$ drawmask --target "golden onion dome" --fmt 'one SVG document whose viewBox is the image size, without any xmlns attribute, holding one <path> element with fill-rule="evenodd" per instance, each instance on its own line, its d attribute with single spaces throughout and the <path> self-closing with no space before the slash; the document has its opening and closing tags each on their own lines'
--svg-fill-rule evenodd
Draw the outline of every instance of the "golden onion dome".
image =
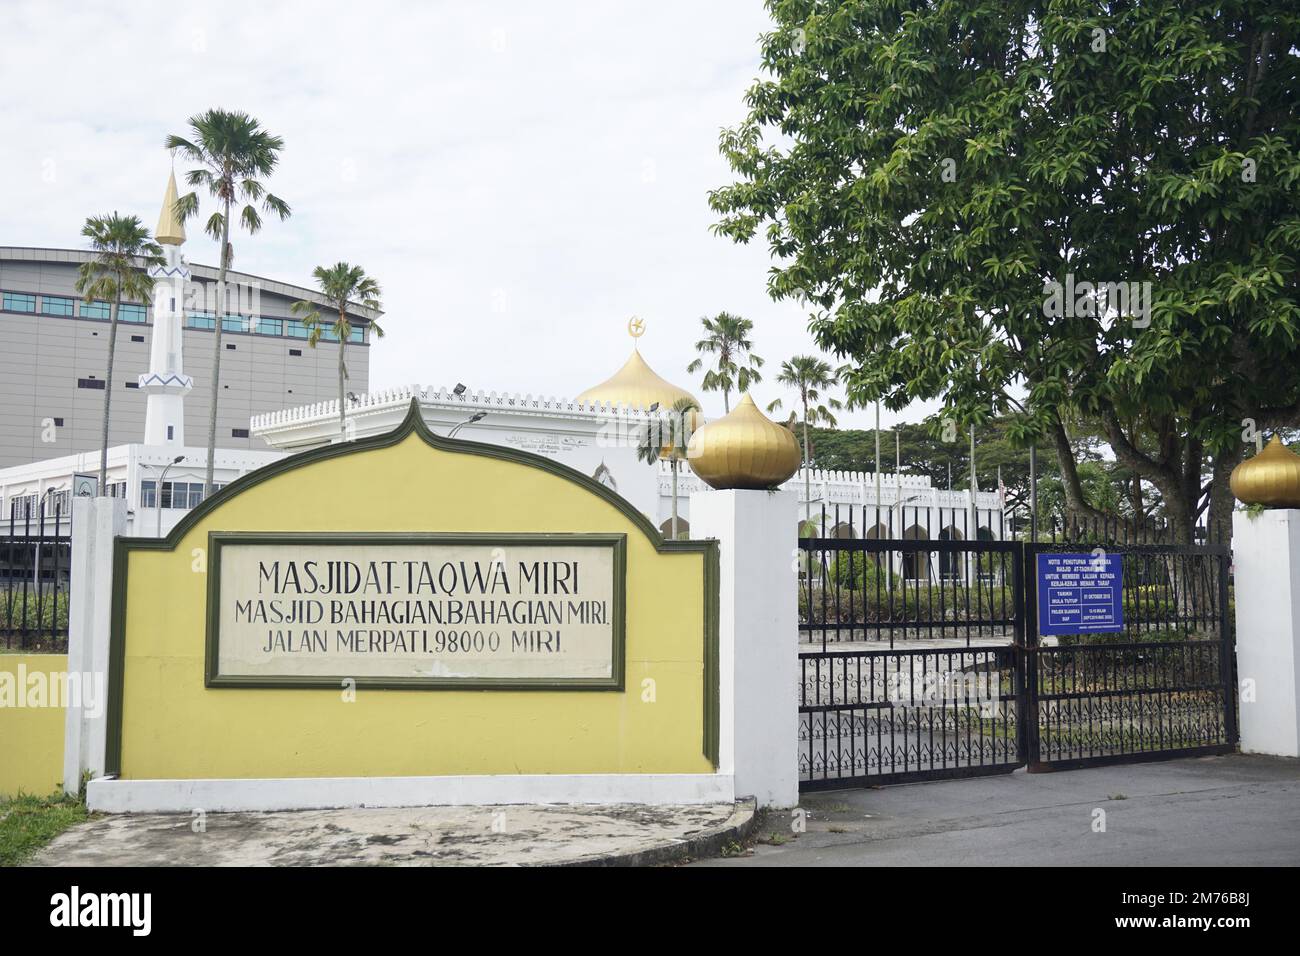
<svg viewBox="0 0 1300 956">
<path fill-rule="evenodd" d="M 672 384 L 653 371 L 640 355 L 639 350 L 635 350 L 621 369 L 607 380 L 580 393 L 575 400 L 579 403 L 595 404 L 604 403 L 646 409 L 657 402 L 660 410 L 669 411 L 679 399 L 686 398 L 698 406 L 698 401 L 688 392 Z"/>
<path fill-rule="evenodd" d="M 1248 505 L 1258 504 L 1278 508 L 1300 508 L 1300 457 L 1288 449 L 1275 434 L 1266 447 L 1253 457 L 1239 464 L 1231 473 L 1230 484 L 1232 492 L 1237 499 Z"/>
<path fill-rule="evenodd" d="M 688 445 L 688 460 L 698 478 L 717 489 L 771 489 L 786 481 L 798 470 L 802 457 L 798 443 L 791 431 L 773 422 L 762 413 L 747 393 L 728 415 L 704 426 L 694 433 Z"/>
</svg>

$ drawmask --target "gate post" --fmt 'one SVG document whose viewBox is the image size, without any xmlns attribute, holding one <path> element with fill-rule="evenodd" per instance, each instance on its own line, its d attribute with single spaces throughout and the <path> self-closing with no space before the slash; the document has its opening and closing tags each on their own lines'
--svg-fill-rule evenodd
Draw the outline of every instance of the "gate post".
<svg viewBox="0 0 1300 956">
<path fill-rule="evenodd" d="M 1233 513 L 1233 546 L 1237 655 L 1240 680 L 1240 748 L 1244 752 L 1300 757 L 1300 707 L 1296 698 L 1300 685 L 1300 510 L 1278 508 L 1252 516 L 1240 510 Z"/>
<path fill-rule="evenodd" d="M 798 805 L 798 646 L 797 579 L 793 573 L 798 537 L 798 503 L 795 491 L 720 490 L 692 493 L 690 507 L 692 537 L 719 540 L 719 705 L 720 721 L 719 772 L 734 773 L 736 796 L 754 796 L 760 807 L 787 808 Z"/>
<path fill-rule="evenodd" d="M 66 794 L 77 795 L 84 771 L 96 776 L 104 774 L 107 731 L 107 692 L 109 681 L 109 646 L 115 537 L 125 532 L 128 505 L 123 497 L 73 498 L 67 671 L 69 694 L 66 708 L 63 765 L 63 787 Z"/>
</svg>

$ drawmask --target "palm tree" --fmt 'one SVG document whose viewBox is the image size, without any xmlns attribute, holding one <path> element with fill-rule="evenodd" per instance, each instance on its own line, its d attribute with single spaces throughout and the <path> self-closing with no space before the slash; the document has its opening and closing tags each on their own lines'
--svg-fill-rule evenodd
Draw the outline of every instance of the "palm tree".
<svg viewBox="0 0 1300 956">
<path fill-rule="evenodd" d="M 692 399 L 684 397 L 676 400 L 671 410 L 666 413 L 660 412 L 656 419 L 648 424 L 637 440 L 637 455 L 639 460 L 653 464 L 662 459 L 669 460 L 672 482 L 672 507 L 670 539 L 676 540 L 678 535 L 678 478 L 680 461 L 686 457 L 688 444 L 695 426 L 696 414 L 701 410 Z"/>
<path fill-rule="evenodd" d="M 824 404 L 820 404 L 823 391 L 830 389 L 838 383 L 835 372 L 828 363 L 814 356 L 796 356 L 782 363 L 782 368 L 776 382 L 795 388 L 799 393 L 803 414 L 802 430 L 805 485 L 806 520 L 811 520 L 809 426 L 823 424 L 834 427 L 837 421 L 831 409 L 839 410 L 844 407 L 841 401 L 829 397 Z M 767 406 L 769 413 L 777 411 L 783 402 L 778 398 Z"/>
<path fill-rule="evenodd" d="M 234 256 L 230 238 L 232 204 L 244 204 L 239 213 L 239 222 L 251 236 L 259 231 L 263 223 L 256 206 L 259 202 L 263 211 L 274 213 L 283 221 L 291 215 L 289 205 L 267 191 L 258 177 L 268 177 L 275 169 L 284 140 L 263 130 L 257 120 L 245 113 L 213 109 L 190 118 L 191 139 L 169 134 L 165 141 L 166 148 L 179 151 L 198 166 L 187 173 L 186 180 L 191 187 L 205 187 L 220 207 L 206 222 L 205 231 L 220 243 L 218 284 L 215 307 L 215 338 L 211 379 L 211 395 L 204 497 L 210 495 L 213 489 L 220 371 L 227 273 Z M 196 191 L 179 198 L 176 207 L 181 222 L 198 214 L 199 204 Z"/>
<path fill-rule="evenodd" d="M 362 267 L 340 262 L 331 267 L 317 267 L 312 271 L 321 293 L 337 311 L 337 318 L 328 326 L 339 341 L 338 366 L 340 441 L 346 441 L 346 396 L 345 383 L 348 376 L 345 361 L 345 348 L 353 329 L 346 310 L 350 301 L 376 312 L 380 311 L 381 290 L 376 280 L 366 275 Z M 302 317 L 303 324 L 309 329 L 308 344 L 314 348 L 320 340 L 324 324 L 320 312 L 313 303 L 299 299 L 291 305 L 291 312 Z M 378 324 L 372 320 L 369 325 L 376 336 L 383 337 L 384 333 Z"/>
<path fill-rule="evenodd" d="M 706 372 L 702 385 L 704 391 L 722 391 L 724 399 L 724 411 L 729 412 L 729 393 L 734 387 L 741 394 L 749 390 L 752 383 L 760 382 L 762 377 L 759 370 L 764 363 L 763 359 L 753 353 L 750 338 L 753 321 L 721 311 L 715 318 L 702 317 L 701 322 L 708 335 L 695 344 L 696 351 L 704 355 L 717 355 L 716 367 Z M 688 373 L 696 373 L 703 365 L 703 358 L 697 358 L 687 366 Z"/>
<path fill-rule="evenodd" d="M 152 284 L 144 269 L 163 264 L 162 251 L 138 217 L 113 214 L 89 217 L 80 233 L 90 241 L 95 256 L 80 266 L 75 288 L 89 302 L 96 299 L 110 302 L 110 327 L 103 413 L 98 492 L 101 496 L 106 494 L 107 452 L 109 441 L 111 396 L 113 392 L 115 348 L 120 306 L 124 298 L 148 303 Z"/>
</svg>

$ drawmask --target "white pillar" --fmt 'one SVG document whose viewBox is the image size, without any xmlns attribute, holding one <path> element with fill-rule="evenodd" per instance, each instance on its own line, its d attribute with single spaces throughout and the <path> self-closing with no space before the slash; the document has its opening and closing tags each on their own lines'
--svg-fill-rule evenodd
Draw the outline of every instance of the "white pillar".
<svg viewBox="0 0 1300 956">
<path fill-rule="evenodd" d="M 691 495 L 692 538 L 718 538 L 720 554 L 720 730 L 719 771 L 734 774 L 736 796 L 754 796 L 760 807 L 786 808 L 798 805 L 798 656 L 797 585 L 795 562 L 798 522 L 802 516 L 797 490 L 782 491 L 729 490 L 696 492 Z"/>
<path fill-rule="evenodd" d="M 75 687 L 80 692 L 70 696 L 66 712 L 63 769 L 64 791 L 76 795 L 85 770 L 98 777 L 104 773 L 107 724 L 107 693 L 109 678 L 109 635 L 111 622 L 114 537 L 126 531 L 127 505 L 125 498 L 73 498 L 68 652 L 67 669 L 70 690 Z"/>
<path fill-rule="evenodd" d="M 1233 514 L 1233 546 L 1237 654 L 1240 701 L 1240 745 L 1243 752 L 1300 757 L 1300 708 L 1296 702 L 1300 683 L 1300 510 L 1267 510 L 1253 517 L 1239 510 Z"/>
</svg>

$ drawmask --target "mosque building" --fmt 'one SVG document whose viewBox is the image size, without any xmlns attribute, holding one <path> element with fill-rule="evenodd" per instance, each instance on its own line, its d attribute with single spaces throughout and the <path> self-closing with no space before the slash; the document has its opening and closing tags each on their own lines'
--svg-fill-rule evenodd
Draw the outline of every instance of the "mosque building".
<svg viewBox="0 0 1300 956">
<path fill-rule="evenodd" d="M 649 429 L 656 428 L 682 399 L 700 405 L 692 393 L 657 374 L 639 349 L 646 325 L 636 318 L 627 324 L 634 346 L 625 364 L 607 379 L 566 399 L 473 388 L 411 385 L 347 395 L 346 441 L 395 429 L 415 399 L 428 425 L 439 434 L 498 444 L 547 456 L 598 480 L 631 502 L 667 535 L 671 533 L 675 487 L 679 537 L 690 536 L 690 493 L 705 489 L 710 469 L 694 470 L 692 455 L 648 462 L 637 452 Z M 803 505 L 803 531 L 846 536 L 968 539 L 973 527 L 982 539 L 1007 536 L 1001 498 L 994 492 L 941 491 L 925 476 L 798 470 L 799 451 L 746 395 L 726 418 L 711 423 L 692 417 L 710 432 L 711 469 L 726 471 L 729 461 L 752 475 L 757 456 L 773 453 L 773 427 L 780 433 L 780 459 L 772 480 L 796 489 Z M 132 390 L 145 396 L 142 442 L 110 445 L 107 493 L 127 499 L 129 535 L 163 535 L 201 500 L 206 448 L 189 446 L 185 430 L 186 400 L 196 385 L 185 363 L 188 317 L 182 300 L 192 272 L 181 251 L 186 234 L 172 212 L 176 194 L 174 175 L 168 184 L 156 237 L 165 252 L 165 264 L 150 271 L 154 284 L 149 365 Z M 287 402 L 247 419 L 247 442 L 218 449 L 214 480 L 220 485 L 289 454 L 340 441 L 338 399 L 322 399 L 302 404 Z M 97 448 L 0 469 L 0 514 L 21 520 L 39 513 L 49 498 L 58 502 L 64 515 L 79 482 L 98 472 L 99 454 Z M 370 316 L 357 315 L 363 328 Z"/>
</svg>

